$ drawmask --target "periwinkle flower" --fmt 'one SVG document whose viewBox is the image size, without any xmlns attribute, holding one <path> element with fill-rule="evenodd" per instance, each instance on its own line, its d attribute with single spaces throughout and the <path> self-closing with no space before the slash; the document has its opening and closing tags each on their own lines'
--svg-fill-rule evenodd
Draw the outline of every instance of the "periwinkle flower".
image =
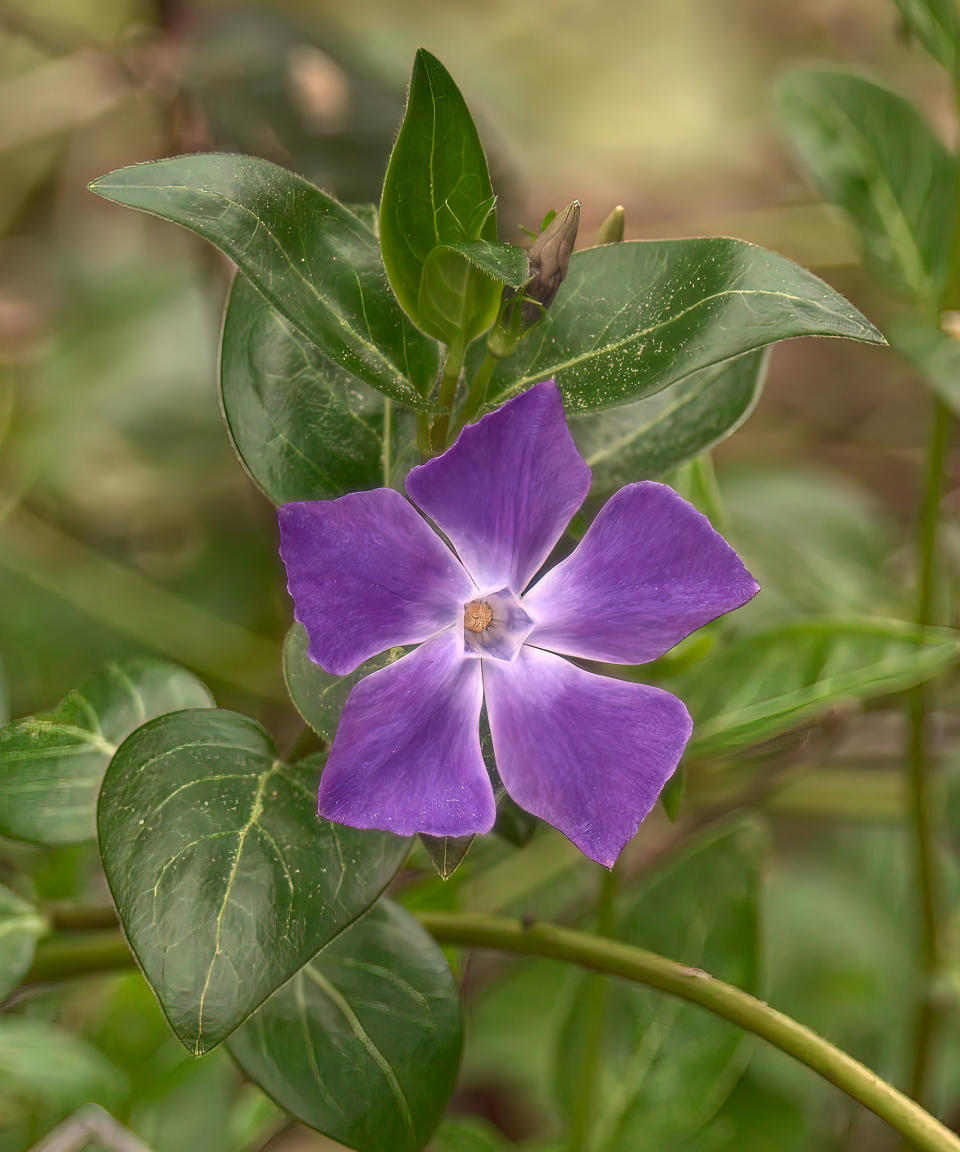
<svg viewBox="0 0 960 1152">
<path fill-rule="evenodd" d="M 280 509 L 281 549 L 298 618 L 308 632 L 310 657 L 330 674 L 349 674 L 370 657 L 396 646 L 419 645 L 411 653 L 358 681 L 349 696 L 320 783 L 319 812 L 331 821 L 406 835 L 461 836 L 489 831 L 495 820 L 494 792 L 481 753 L 478 722 L 486 705 L 498 771 L 506 790 L 520 806 L 558 828 L 586 855 L 609 867 L 637 830 L 679 761 L 693 726 L 683 702 L 659 688 L 596 674 L 567 659 L 634 665 L 656 659 L 697 628 L 750 600 L 759 588 L 738 557 L 704 517 L 665 484 L 631 483 L 610 498 L 571 555 L 534 580 L 587 494 L 592 476 L 567 430 L 559 390 L 547 380 L 462 431 L 449 451 L 411 470 L 405 484 L 412 504 L 390 488 L 354 493 L 335 500 L 291 503 Z M 435 522 L 456 551 L 452 552 L 424 516 Z"/>
</svg>

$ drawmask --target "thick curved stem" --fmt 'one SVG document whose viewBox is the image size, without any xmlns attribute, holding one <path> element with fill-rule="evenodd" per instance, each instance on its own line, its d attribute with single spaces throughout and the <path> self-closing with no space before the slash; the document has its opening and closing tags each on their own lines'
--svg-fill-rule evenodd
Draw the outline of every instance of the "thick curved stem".
<svg viewBox="0 0 960 1152">
<path fill-rule="evenodd" d="M 640 983 L 691 1002 L 756 1035 L 798 1060 L 874 1112 L 922 1152 L 960 1152 L 960 1138 L 915 1102 L 878 1077 L 874 1072 L 807 1028 L 754 997 L 703 972 L 630 945 L 551 924 L 531 924 L 507 918 L 466 914 L 420 913 L 418 919 L 438 943 L 483 948 L 574 963 L 593 971 Z M 85 938 L 60 934 L 40 944 L 26 983 L 37 983 L 132 966 L 134 961 L 120 932 L 112 931 Z"/>
<path fill-rule="evenodd" d="M 912 1100 L 878 1077 L 875 1073 L 810 1030 L 747 993 L 699 971 L 629 945 L 548 924 L 527 925 L 508 919 L 460 914 L 423 913 L 419 919 L 438 942 L 538 956 L 576 963 L 590 969 L 641 983 L 696 1004 L 763 1039 L 802 1062 L 880 1117 L 923 1152 L 960 1152 L 960 1138 Z"/>
</svg>

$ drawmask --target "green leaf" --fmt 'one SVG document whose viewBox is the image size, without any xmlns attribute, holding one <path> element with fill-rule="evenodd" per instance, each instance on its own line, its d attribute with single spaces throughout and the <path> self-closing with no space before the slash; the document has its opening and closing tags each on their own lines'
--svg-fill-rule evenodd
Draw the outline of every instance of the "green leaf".
<svg viewBox="0 0 960 1152">
<path fill-rule="evenodd" d="M 418 837 L 441 879 L 446 880 L 455 872 L 467 854 L 475 839 L 474 834 L 458 837 L 447 836 L 437 837 L 423 834 Z"/>
<path fill-rule="evenodd" d="M 960 43 L 960 24 L 957 17 L 956 0 L 895 0 L 907 30 L 920 41 L 927 51 L 952 74 L 956 67 L 958 43 Z"/>
<path fill-rule="evenodd" d="M 749 607 L 750 619 L 775 622 L 799 614 L 854 614 L 886 617 L 908 615 L 909 609 L 890 559 L 898 548 L 898 535 L 886 511 L 874 496 L 844 475 L 807 467 L 790 466 L 783 461 L 762 465 L 740 465 L 724 469 L 722 492 L 727 524 L 724 534 L 747 561 L 763 592 Z"/>
<path fill-rule="evenodd" d="M 429 407 L 422 396 L 434 382 L 439 364 L 437 347 L 409 324 L 389 289 L 374 232 L 351 211 L 303 179 L 262 159 L 234 155 L 206 154 L 135 165 L 111 173 L 94 182 L 91 189 L 107 199 L 174 221 L 200 234 L 231 258 L 274 308 L 334 362 L 383 393 L 415 408 Z"/>
<path fill-rule="evenodd" d="M 439 246 L 457 246 L 465 242 L 497 239 L 493 192 L 482 145 L 466 105 L 451 76 L 436 58 L 421 48 L 416 55 L 405 116 L 387 168 L 380 208 L 380 234 L 384 265 L 397 298 L 416 323 L 445 342 L 468 341 L 492 323 L 500 300 L 500 283 L 474 266 L 477 258 L 453 251 L 432 255 Z"/>
<path fill-rule="evenodd" d="M 570 430 L 580 451 L 593 471 L 593 492 L 609 492 L 631 482 L 660 476 L 714 446 L 737 430 L 751 414 L 762 390 L 770 355 L 763 349 L 701 370 L 646 399 L 605 412 L 571 418 Z"/>
<path fill-rule="evenodd" d="M 316 814 L 317 769 L 309 760 L 290 767 L 279 760 L 267 734 L 254 721 L 229 711 L 186 711 L 159 719 L 137 730 L 119 749 L 105 777 L 98 812 L 100 847 L 107 878 L 129 942 L 176 1035 L 197 1054 L 215 1046 L 309 959 L 366 911 L 403 862 L 409 842 L 386 833 L 362 832 L 319 821 Z"/>
<path fill-rule="evenodd" d="M 246 1073 L 295 1119 L 360 1152 L 417 1152 L 425 1146 L 453 1090 L 460 1059 L 462 1022 L 459 995 L 443 953 L 409 913 L 383 899 L 356 925 L 316 956 L 264 1005 L 229 1041 L 229 1049 Z"/>
<path fill-rule="evenodd" d="M 686 754 L 688 759 L 725 753 L 766 740 L 797 726 L 838 705 L 901 691 L 924 681 L 953 666 L 960 658 L 960 635 L 944 628 L 924 631 L 902 621 L 836 617 L 791 621 L 729 643 L 717 644 L 704 659 L 670 680 L 668 687 L 685 701 L 694 719 L 694 732 Z"/>
<path fill-rule="evenodd" d="M 503 1152 L 516 1146 L 507 1142 L 497 1129 L 487 1122 L 475 1117 L 455 1116 L 443 1120 L 429 1146 L 430 1152 Z"/>
<path fill-rule="evenodd" d="M 292 501 L 335 498 L 353 490 L 376 487 L 383 482 L 383 401 L 381 395 L 326 358 L 288 322 L 239 274 L 233 283 L 224 322 L 220 368 L 222 409 L 231 440 L 248 473 L 268 498 L 278 505 Z"/>
<path fill-rule="evenodd" d="M 97 796 L 105 770 L 116 749 L 132 731 L 154 717 L 187 708 L 206 708 L 214 704 L 208 689 L 192 674 L 170 663 L 144 658 L 109 664 L 69 694 L 51 711 L 16 721 L 0 730 L 0 835 L 49 845 L 76 842 L 95 838 Z"/>
<path fill-rule="evenodd" d="M 743 1071 L 750 1048 L 749 1038 L 741 1031 L 691 1005 L 638 986 L 612 981 L 607 984 L 605 1043 L 591 1147 L 600 1152 L 661 1152 L 698 1131 L 720 1108 Z M 629 900 L 618 919 L 617 938 L 660 953 L 755 993 L 759 979 L 758 905 L 762 838 L 753 824 L 739 824 L 705 836 Z M 581 1034 L 596 977 L 584 977 L 559 1046 L 558 1086 L 561 1101 L 573 1099 L 578 1086 Z"/>
<path fill-rule="evenodd" d="M 366 676 L 395 661 L 411 650 L 408 646 L 391 649 L 368 660 L 353 672 L 343 676 L 336 676 L 326 672 L 308 657 L 308 638 L 304 626 L 296 622 L 286 635 L 283 654 L 285 681 L 292 700 L 303 719 L 328 743 L 332 743 L 347 698 L 354 685 Z"/>
<path fill-rule="evenodd" d="M 863 77 L 838 70 L 806 69 L 788 75 L 777 93 L 782 128 L 824 197 L 846 210 L 858 231 L 865 258 L 876 272 L 923 307 L 935 305 L 948 273 L 950 246 L 945 240 L 952 232 L 956 163 L 921 113 L 902 96 Z"/>
<path fill-rule="evenodd" d="M 0 1020 L 0 1113 L 4 1120 L 3 1136 L 8 1137 L 19 1127 L 29 1144 L 67 1115 L 85 1104 L 95 1102 L 109 1107 L 122 1101 L 126 1088 L 125 1077 L 97 1049 L 65 1030 L 39 1019 L 5 1015 Z"/>
<path fill-rule="evenodd" d="M 521 341 L 515 354 L 501 361 L 493 375 L 489 394 L 494 405 L 552 375 L 558 382 L 569 412 L 592 411 L 645 398 L 701 370 L 785 338 L 809 335 L 837 336 L 883 344 L 883 337 L 869 321 L 823 281 L 781 256 L 738 240 L 721 238 L 632 242 L 600 246 L 573 254 L 566 279 L 542 321 Z"/>
<path fill-rule="evenodd" d="M 890 338 L 892 346 L 905 358 L 951 409 L 955 413 L 960 413 L 960 340 L 938 328 L 909 316 L 899 316 L 890 324 Z"/>
<path fill-rule="evenodd" d="M 0 884 L 0 1002 L 16 988 L 29 968 L 33 958 L 35 943 L 50 929 L 46 919 L 32 906 Z"/>
<path fill-rule="evenodd" d="M 494 322 L 499 308 L 502 284 L 481 271 L 452 245 L 438 245 L 432 249 L 424 262 L 417 308 L 417 319 L 420 326 L 446 343 L 466 345 Z"/>
<path fill-rule="evenodd" d="M 530 276 L 527 254 L 523 249 L 507 243 L 493 242 L 481 239 L 447 245 L 450 249 L 465 257 L 472 265 L 500 283 L 515 288 L 519 288 L 526 284 Z"/>
</svg>

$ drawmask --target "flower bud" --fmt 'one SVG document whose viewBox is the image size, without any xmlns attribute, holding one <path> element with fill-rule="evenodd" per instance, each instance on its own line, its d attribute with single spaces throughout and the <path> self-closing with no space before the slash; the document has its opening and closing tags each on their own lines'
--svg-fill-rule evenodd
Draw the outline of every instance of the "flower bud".
<svg viewBox="0 0 960 1152">
<path fill-rule="evenodd" d="M 596 241 L 598 245 L 622 242 L 624 238 L 625 224 L 625 209 L 621 204 L 613 209 L 600 226 Z"/>
<path fill-rule="evenodd" d="M 524 302 L 524 319 L 529 324 L 540 318 L 542 310 L 548 308 L 553 301 L 566 274 L 579 227 L 580 201 L 574 201 L 559 213 L 536 239 L 528 253 L 530 279 L 523 288 Z"/>
</svg>

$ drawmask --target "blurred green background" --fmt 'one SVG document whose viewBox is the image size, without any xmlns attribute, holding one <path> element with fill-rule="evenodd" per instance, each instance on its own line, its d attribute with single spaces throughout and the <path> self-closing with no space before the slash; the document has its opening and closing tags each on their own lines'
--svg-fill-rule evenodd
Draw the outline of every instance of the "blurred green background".
<svg viewBox="0 0 960 1152">
<path fill-rule="evenodd" d="M 847 225 L 810 192 L 773 127 L 771 87 L 786 66 L 815 57 L 859 66 L 908 91 L 952 138 L 948 84 L 899 29 L 893 5 L 870 0 L 669 0 L 467 4 L 444 0 L 254 3 L 111 0 L 0 0 L 0 651 L 13 716 L 48 707 L 101 661 L 137 651 L 161 652 L 203 674 L 223 705 L 249 711 L 283 737 L 297 728 L 280 679 L 279 645 L 291 615 L 277 555 L 274 511 L 245 478 L 221 430 L 216 387 L 217 335 L 231 268 L 196 238 L 99 200 L 85 189 L 92 177 L 133 162 L 203 148 L 254 153 L 296 169 L 348 201 L 376 201 L 415 47 L 428 46 L 455 75 L 481 128 L 511 235 L 574 198 L 582 200 L 582 245 L 615 204 L 625 204 L 628 239 L 727 233 L 777 250 L 820 273 L 882 327 L 890 303 L 862 270 Z M 777 348 L 766 392 L 749 423 L 716 453 L 733 538 L 766 591 L 748 613 L 905 612 L 910 544 L 926 424 L 925 389 L 891 353 L 833 341 L 804 341 Z M 822 807 L 823 791 L 811 786 L 778 814 L 764 907 L 771 1000 L 896 1079 L 902 1077 L 911 919 L 897 816 L 900 731 L 896 715 L 874 713 L 848 726 L 830 764 L 834 806 L 826 827 L 803 818 Z M 240 1081 L 223 1052 L 193 1064 L 169 1037 L 140 979 L 126 976 L 85 995 L 34 1000 L 30 1018 L 63 1022 L 108 1061 L 99 1069 L 61 1052 L 59 1097 L 31 1104 L 33 1129 L 0 1108 L 0 1151 L 10 1152 L 79 1102 L 124 1100 L 123 1115 L 159 1152 L 192 1146 L 215 1152 L 260 1147 L 275 1122 L 268 1103 Z M 481 1114 L 514 1139 L 555 1132 L 545 1053 L 566 1006 L 568 972 L 521 969 L 491 991 L 487 960 L 471 967 L 467 988 L 474 1006 L 465 1072 L 454 1109 Z M 807 1074 L 764 1052 L 742 1080 L 706 1150 L 887 1148 L 885 1133 Z M 68 897 L 91 862 L 90 849 L 47 853 L 10 849 L 2 867 L 28 866 L 42 895 Z M 539 911 L 555 889 L 555 872 L 513 899 L 505 850 L 506 871 L 485 873 L 480 850 L 470 906 Z M 844 765 L 879 765 L 880 790 L 842 792 Z M 958 1051 L 946 1059 L 943 1092 L 960 1101 Z M 328 1147 L 319 1137 L 287 1131 L 271 1147 Z M 558 843 L 548 834 L 533 845 L 547 859 Z M 940 716 L 945 747 L 954 726 Z"/>
</svg>

